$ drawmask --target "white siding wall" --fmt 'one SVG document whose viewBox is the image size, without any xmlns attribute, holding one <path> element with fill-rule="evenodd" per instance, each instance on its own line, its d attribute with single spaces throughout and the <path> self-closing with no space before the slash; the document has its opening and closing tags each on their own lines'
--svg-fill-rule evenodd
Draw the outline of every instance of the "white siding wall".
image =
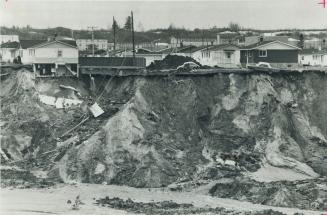
<svg viewBox="0 0 327 215">
<path fill-rule="evenodd" d="M 79 50 L 81 50 L 83 51 L 87 49 L 90 44 L 91 46 L 94 42 L 95 48 L 95 49 L 99 49 L 108 50 L 108 41 L 106 40 L 101 40 L 95 39 L 92 44 L 92 40 L 90 39 L 79 39 L 77 40 L 76 41 L 77 45 Z"/>
<path fill-rule="evenodd" d="M 76 48 L 70 47 L 59 43 L 56 43 L 37 48 L 30 48 L 22 50 L 19 50 L 19 53 L 23 53 L 22 59 L 22 63 L 26 64 L 33 63 L 78 63 L 78 49 Z M 62 56 L 58 58 L 58 52 L 61 51 Z"/>
<path fill-rule="evenodd" d="M 199 62 L 203 65 L 212 66 L 212 67 L 217 66 L 228 68 L 233 68 L 238 66 L 236 65 L 240 65 L 240 50 L 235 50 L 234 52 L 230 52 L 230 58 L 228 58 L 227 52 L 223 50 L 220 50 L 210 51 L 203 50 L 195 53 L 193 58 Z"/>
<path fill-rule="evenodd" d="M 2 60 L 0 61 L 6 62 L 11 61 L 9 62 L 13 62 L 14 58 L 17 57 L 15 50 L 16 49 L 5 48 L 1 48 L 0 51 L 1 57 L 2 55 Z"/>
<path fill-rule="evenodd" d="M 327 54 L 323 55 L 308 54 L 302 55 L 300 53 L 299 58 L 299 62 L 300 64 L 304 64 L 314 66 L 327 66 Z"/>
</svg>

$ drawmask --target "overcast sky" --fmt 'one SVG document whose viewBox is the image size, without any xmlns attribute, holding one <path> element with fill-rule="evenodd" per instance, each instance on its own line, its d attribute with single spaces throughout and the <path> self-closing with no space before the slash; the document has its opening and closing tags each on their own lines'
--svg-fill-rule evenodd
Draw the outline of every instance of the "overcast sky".
<svg viewBox="0 0 327 215">
<path fill-rule="evenodd" d="M 327 6 L 325 9 L 318 3 L 323 0 L 226 0 L 204 1 L 139 1 L 106 1 L 64 0 L 56 1 L 44 0 L 40 1 L 30 0 L 1 0 L 0 24 L 8 26 L 24 26 L 29 25 L 33 27 L 41 28 L 62 26 L 77 29 L 84 29 L 88 26 L 96 26 L 100 28 L 108 28 L 112 23 L 113 15 L 121 26 L 132 9 L 134 12 L 135 26 L 138 30 L 142 29 L 146 30 L 155 28 L 166 27 L 171 23 L 178 27 L 192 28 L 206 28 L 214 26 L 220 27 L 227 26 L 230 21 L 236 22 L 245 27 L 251 27 L 263 29 L 288 28 L 327 28 Z"/>
</svg>

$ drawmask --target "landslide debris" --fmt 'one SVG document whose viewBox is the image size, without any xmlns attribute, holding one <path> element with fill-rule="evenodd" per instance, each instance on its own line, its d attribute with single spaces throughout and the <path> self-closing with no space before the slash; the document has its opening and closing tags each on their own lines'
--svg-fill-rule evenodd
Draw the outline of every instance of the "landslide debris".
<svg viewBox="0 0 327 215">
<path fill-rule="evenodd" d="M 49 171 L 53 166 L 63 155 L 68 148 L 85 140 L 97 131 L 102 122 L 118 110 L 110 105 L 105 105 L 106 114 L 95 119 L 89 113 L 86 105 L 90 100 L 90 92 L 86 81 L 67 77 L 50 79 L 35 79 L 32 71 L 25 69 L 15 70 L 11 69 L 7 69 L 9 74 L 1 78 L 0 92 L 1 106 L 0 126 L 1 126 L 0 138 L 1 146 L 1 163 L 8 165 L 17 165 L 25 170 L 29 170 L 38 168 Z M 82 105 L 75 105 L 60 107 L 51 104 L 49 98 L 56 100 L 83 101 Z M 90 117 L 85 123 L 63 136 L 68 131 L 79 123 L 85 117 Z M 4 176 L 8 175 L 4 171 Z M 16 174 L 19 180 L 19 174 Z"/>
<path fill-rule="evenodd" d="M 201 208 L 195 207 L 191 204 L 179 204 L 172 201 L 152 202 L 148 203 L 140 202 L 135 202 L 130 199 L 125 200 L 115 197 L 110 199 L 108 196 L 104 198 L 97 199 L 95 203 L 96 204 L 103 207 L 108 207 L 123 210 L 130 212 L 145 214 L 151 215 L 158 214 L 163 215 L 186 214 L 193 214 L 220 215 L 226 214 L 241 215 L 283 215 L 283 213 L 271 210 L 266 210 L 255 212 L 244 212 L 228 210 L 219 207 L 215 208 L 205 207 L 207 208 Z"/>
<path fill-rule="evenodd" d="M 294 173 L 301 179 L 312 179 L 326 174 L 326 161 L 327 143 L 326 138 L 327 132 L 325 128 L 327 109 L 320 108 L 318 114 L 316 107 L 323 107 L 327 105 L 326 90 L 326 75 L 317 73 L 275 74 L 271 75 L 257 74 L 224 74 L 194 77 L 145 77 L 123 78 L 112 81 L 112 87 L 104 89 L 106 97 L 128 98 L 127 102 L 121 106 L 120 110 L 112 117 L 92 136 L 77 147 L 70 149 L 59 163 L 60 174 L 64 181 L 76 181 L 92 183 L 122 184 L 137 187 L 163 187 L 172 183 L 202 179 L 216 179 L 260 172 L 262 177 L 276 179 L 274 172 L 260 171 L 266 164 Z"/>
<path fill-rule="evenodd" d="M 292 207 L 297 208 L 323 211 L 327 210 L 327 178 L 313 180 L 291 181 L 280 181 L 267 183 L 257 182 L 257 181 L 245 178 L 238 177 L 233 179 L 227 179 L 217 183 L 210 189 L 209 193 L 213 196 L 224 198 L 230 198 L 244 201 L 248 201 L 259 204 L 283 207 Z"/>
</svg>

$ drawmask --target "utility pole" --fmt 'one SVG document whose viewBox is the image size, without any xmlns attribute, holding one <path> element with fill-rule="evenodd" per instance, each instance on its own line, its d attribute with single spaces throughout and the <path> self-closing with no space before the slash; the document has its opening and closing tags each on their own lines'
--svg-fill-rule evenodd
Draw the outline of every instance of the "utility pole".
<svg viewBox="0 0 327 215">
<path fill-rule="evenodd" d="M 97 28 L 95 26 L 91 26 L 87 28 L 90 29 L 92 34 L 92 55 L 94 58 L 94 30 Z"/>
<path fill-rule="evenodd" d="M 133 11 L 131 11 L 131 15 L 132 27 L 131 25 L 132 29 L 132 37 L 133 51 L 133 64 L 135 67 L 135 44 L 134 29 L 134 22 L 133 15 Z"/>
<path fill-rule="evenodd" d="M 113 18 L 113 30 L 114 42 L 113 40 L 114 44 L 114 48 L 113 46 L 114 52 L 114 56 L 116 52 L 116 22 L 114 16 Z"/>
</svg>

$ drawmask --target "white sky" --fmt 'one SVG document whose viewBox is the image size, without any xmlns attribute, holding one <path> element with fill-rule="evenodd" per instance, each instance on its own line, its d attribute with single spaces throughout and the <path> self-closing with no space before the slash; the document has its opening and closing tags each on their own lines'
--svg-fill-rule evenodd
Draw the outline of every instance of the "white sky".
<svg viewBox="0 0 327 215">
<path fill-rule="evenodd" d="M 72 0 L 68 1 L 60 0 L 55 1 L 47 0 L 38 1 L 32 0 L 1 0 L 0 19 L 0 24 L 8 26 L 24 26 L 29 25 L 33 27 L 41 28 L 62 26 L 77 29 L 85 29 L 89 26 L 96 26 L 100 28 L 108 28 L 112 23 L 112 17 L 114 15 L 121 27 L 124 23 L 125 19 L 129 14 L 132 9 L 134 12 L 135 26 L 139 31 L 142 25 L 145 30 L 156 28 L 167 27 L 173 22 L 175 26 L 189 28 L 205 28 L 215 26 L 220 27 L 227 26 L 230 21 L 236 22 L 245 27 L 251 27 L 263 29 L 288 28 L 327 28 L 327 6 L 324 10 L 323 6 L 317 3 L 322 0 L 227 0 L 205 1 L 196 0 L 190 1 L 114 1 L 104 0 L 100 1 Z"/>
</svg>

